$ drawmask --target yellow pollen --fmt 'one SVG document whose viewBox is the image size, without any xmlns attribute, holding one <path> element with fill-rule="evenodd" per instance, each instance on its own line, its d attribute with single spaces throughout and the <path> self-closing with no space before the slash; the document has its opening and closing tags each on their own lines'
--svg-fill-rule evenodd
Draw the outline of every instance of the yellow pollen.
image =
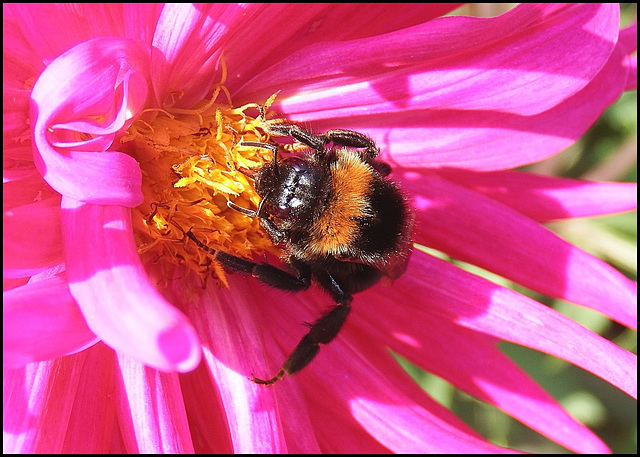
<svg viewBox="0 0 640 457">
<path fill-rule="evenodd" d="M 267 251 L 277 254 L 281 253 L 260 227 L 258 218 L 250 218 L 227 206 L 227 202 L 232 201 L 243 208 L 256 209 L 261 199 L 255 192 L 252 179 L 245 174 L 249 170 L 255 170 L 273 159 L 269 149 L 242 146 L 241 142 L 265 142 L 269 139 L 261 128 L 262 119 L 248 116 L 247 111 L 258 112 L 256 103 L 236 108 L 217 101 L 221 92 L 229 96 L 221 82 L 208 100 L 204 100 L 191 109 L 168 108 L 145 111 L 131 126 L 121 141 L 125 149 L 138 160 L 142 171 L 144 202 L 133 211 L 134 233 L 139 253 L 145 262 L 161 263 L 186 267 L 184 274 L 194 270 L 204 280 L 213 273 L 227 287 L 224 271 L 211 255 L 201 249 L 184 235 L 190 228 L 196 237 L 209 247 L 250 259 Z M 275 94 L 263 106 L 265 111 L 275 98 Z"/>
</svg>

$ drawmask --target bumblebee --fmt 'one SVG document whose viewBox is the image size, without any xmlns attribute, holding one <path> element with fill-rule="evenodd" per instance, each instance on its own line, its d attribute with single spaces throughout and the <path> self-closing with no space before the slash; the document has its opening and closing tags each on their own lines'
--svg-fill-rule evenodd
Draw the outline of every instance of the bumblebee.
<svg viewBox="0 0 640 457">
<path fill-rule="evenodd" d="M 303 155 L 291 155 L 280 159 L 281 146 L 269 143 L 242 143 L 243 146 L 265 148 L 273 151 L 273 160 L 251 174 L 255 181 L 255 191 L 262 198 L 256 211 L 228 202 L 230 207 L 250 217 L 259 217 L 261 225 L 273 242 L 282 246 L 285 254 L 283 258 L 290 272 L 266 263 L 257 263 L 205 246 L 190 230 L 186 235 L 229 270 L 251 275 L 265 284 L 286 291 L 305 291 L 314 282 L 331 296 L 336 305 L 315 321 L 284 363 L 276 375 L 268 379 L 250 378 L 256 383 L 270 385 L 287 375 L 292 375 L 308 365 L 319 351 L 320 345 L 330 343 L 339 332 L 351 309 L 352 295 L 371 287 L 383 277 L 397 278 L 404 273 L 411 251 L 411 236 L 413 217 L 406 200 L 396 184 L 385 177 L 392 171 L 389 165 L 376 159 L 380 151 L 373 140 L 358 132 L 347 130 L 330 130 L 322 134 L 314 134 L 295 124 L 271 122 L 265 130 L 272 136 L 288 136 L 305 148 Z"/>
</svg>

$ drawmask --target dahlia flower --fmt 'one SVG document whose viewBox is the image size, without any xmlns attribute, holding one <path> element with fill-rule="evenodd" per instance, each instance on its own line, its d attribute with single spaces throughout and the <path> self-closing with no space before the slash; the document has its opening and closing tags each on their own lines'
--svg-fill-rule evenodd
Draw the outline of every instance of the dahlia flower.
<svg viewBox="0 0 640 457">
<path fill-rule="evenodd" d="M 240 274 L 228 274 L 184 236 L 189 229 L 211 247 L 249 258 L 278 262 L 279 251 L 260 229 L 257 221 L 227 207 L 227 200 L 253 209 L 260 202 L 243 170 L 261 166 L 269 152 L 243 147 L 242 142 L 266 141 L 255 107 L 321 131 L 336 127 L 362 132 L 376 141 L 415 212 L 414 242 L 495 273 L 536 292 L 596 310 L 628 328 L 637 328 L 636 284 L 604 262 L 568 243 L 541 224 L 550 221 L 629 211 L 637 206 L 636 184 L 563 179 L 512 170 L 554 155 L 574 143 L 610 104 L 636 85 L 636 24 L 621 30 L 618 4 L 523 4 L 493 19 L 444 15 L 452 5 L 154 5 L 148 4 L 3 5 L 4 246 L 4 452 L 456 452 L 502 452 L 418 387 L 394 359 L 394 353 L 509 415 L 561 445 L 578 452 L 605 452 L 608 447 L 498 349 L 499 341 L 511 342 L 562 358 L 636 397 L 636 356 L 541 303 L 415 248 L 404 276 L 356 295 L 351 315 L 338 336 L 305 369 L 268 387 L 251 382 L 250 375 L 273 375 L 305 332 L 304 326 L 331 304 L 317 286 L 297 295 L 281 292 Z"/>
</svg>

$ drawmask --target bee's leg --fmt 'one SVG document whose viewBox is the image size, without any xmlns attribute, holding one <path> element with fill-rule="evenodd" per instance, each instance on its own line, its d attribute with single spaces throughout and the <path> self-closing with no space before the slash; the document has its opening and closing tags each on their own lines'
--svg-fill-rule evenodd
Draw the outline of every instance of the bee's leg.
<svg viewBox="0 0 640 457">
<path fill-rule="evenodd" d="M 296 124 L 284 122 L 282 123 L 276 123 L 272 122 L 265 125 L 265 129 L 270 134 L 276 136 L 291 136 L 296 140 L 318 151 L 323 151 L 325 146 L 330 140 L 322 135 L 315 135 L 310 131 L 303 128 Z"/>
<path fill-rule="evenodd" d="M 386 163 L 373 161 L 380 153 L 379 149 L 373 140 L 365 135 L 355 131 L 342 129 L 331 129 L 322 134 L 315 134 L 295 124 L 289 123 L 271 123 L 266 128 L 268 132 L 273 135 L 284 136 L 291 136 L 296 140 L 320 152 L 324 151 L 327 143 L 332 142 L 337 145 L 355 148 L 365 150 L 360 153 L 366 161 L 371 163 L 382 176 L 386 176 L 390 173 L 391 169 Z"/>
<path fill-rule="evenodd" d="M 230 270 L 250 275 L 268 285 L 282 290 L 293 291 L 299 291 L 308 289 L 311 282 L 311 273 L 301 265 L 300 266 L 294 265 L 296 269 L 296 276 L 275 266 L 264 263 L 258 263 L 225 252 L 211 248 L 203 243 L 190 230 L 185 234 L 200 248 L 212 255 L 212 258 Z"/>
<path fill-rule="evenodd" d="M 365 150 L 361 153 L 366 160 L 372 160 L 379 154 L 379 150 L 374 141 L 365 135 L 355 131 L 342 129 L 335 129 L 329 130 L 321 134 L 314 134 L 294 124 L 289 125 L 283 124 L 278 126 L 286 134 L 318 151 L 322 151 L 327 143 L 332 142 L 337 145 Z"/>
<path fill-rule="evenodd" d="M 309 331 L 301 340 L 286 360 L 277 374 L 272 378 L 265 380 L 252 376 L 251 380 L 259 384 L 270 385 L 281 379 L 286 374 L 290 375 L 299 371 L 310 363 L 320 350 L 320 344 L 326 344 L 332 341 L 339 332 L 350 311 L 352 298 L 350 294 L 346 292 L 330 274 L 326 273 L 317 275 L 318 282 L 336 300 L 336 306 L 311 325 Z"/>
<path fill-rule="evenodd" d="M 244 142 L 239 143 L 239 146 L 256 147 L 257 147 L 265 149 L 269 149 L 273 152 L 274 156 L 276 155 L 278 151 L 278 147 L 275 145 L 269 143 L 257 142 L 246 142 L 242 141 Z"/>
<path fill-rule="evenodd" d="M 378 155 L 380 150 L 372 139 L 358 132 L 348 130 L 335 129 L 326 131 L 323 135 L 327 140 L 327 142 L 331 141 L 335 144 L 364 150 L 360 154 L 364 160 L 368 163 L 383 177 L 391 174 L 391 166 L 385 162 L 378 160 L 374 160 Z"/>
<path fill-rule="evenodd" d="M 364 149 L 363 156 L 368 159 L 373 159 L 379 154 L 379 149 L 373 140 L 365 135 L 355 131 L 339 129 L 333 129 L 325 132 L 323 136 L 334 143 L 339 145 L 361 149 Z"/>
</svg>

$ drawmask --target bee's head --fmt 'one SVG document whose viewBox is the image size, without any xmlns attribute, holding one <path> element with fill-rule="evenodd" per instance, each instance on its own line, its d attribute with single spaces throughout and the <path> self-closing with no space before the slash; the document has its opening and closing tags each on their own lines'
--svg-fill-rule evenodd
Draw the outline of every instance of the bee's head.
<svg viewBox="0 0 640 457">
<path fill-rule="evenodd" d="M 294 222 L 305 222 L 316 208 L 324 176 L 323 170 L 305 158 L 291 156 L 278 161 L 276 152 L 274 155 L 274 160 L 262 167 L 256 176 L 255 187 L 257 193 L 265 200 L 263 208 L 264 212 L 277 218 Z"/>
</svg>

